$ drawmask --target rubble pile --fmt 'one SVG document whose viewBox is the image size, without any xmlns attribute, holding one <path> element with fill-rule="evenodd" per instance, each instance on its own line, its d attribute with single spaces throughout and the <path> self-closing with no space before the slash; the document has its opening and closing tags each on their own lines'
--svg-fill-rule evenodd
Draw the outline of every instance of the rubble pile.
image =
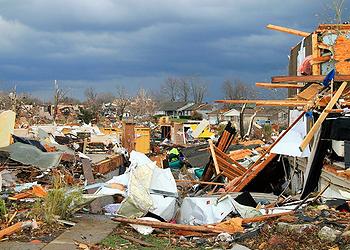
<svg viewBox="0 0 350 250">
<path fill-rule="evenodd" d="M 338 33 L 339 26 L 321 25 L 311 34 L 275 26 L 268 26 L 274 29 L 303 36 L 303 41 L 292 49 L 290 60 L 290 75 L 272 77 L 272 83 L 257 83 L 257 87 L 274 88 L 288 88 L 290 97 L 285 100 L 217 100 L 227 105 L 239 105 L 240 110 L 226 110 L 224 114 L 229 120 L 213 125 L 208 112 L 208 119 L 182 121 L 169 118 L 170 114 L 184 114 L 195 108 L 205 110 L 207 105 L 175 103 L 165 109 L 158 121 L 144 121 L 136 123 L 129 120 L 110 127 L 83 124 L 43 125 L 34 124 L 20 129 L 16 123 L 16 113 L 9 110 L 0 113 L 0 184 L 1 191 L 0 208 L 0 239 L 29 241 L 36 240 L 49 242 L 68 227 L 73 227 L 80 213 L 103 214 L 117 223 L 113 234 L 137 246 L 154 247 L 151 243 L 145 242 L 146 236 L 166 237 L 172 246 L 197 248 L 212 247 L 249 249 L 350 249 L 350 187 L 349 183 L 350 145 L 349 87 L 350 75 L 347 59 L 350 53 L 344 46 L 349 42 L 350 25 L 340 26 L 342 33 Z M 270 120 L 255 120 L 258 111 L 251 115 L 244 126 L 244 114 L 247 104 L 261 106 L 288 107 L 288 121 L 270 124 Z M 103 248 L 103 244 L 89 245 L 78 243 L 84 249 Z"/>
</svg>

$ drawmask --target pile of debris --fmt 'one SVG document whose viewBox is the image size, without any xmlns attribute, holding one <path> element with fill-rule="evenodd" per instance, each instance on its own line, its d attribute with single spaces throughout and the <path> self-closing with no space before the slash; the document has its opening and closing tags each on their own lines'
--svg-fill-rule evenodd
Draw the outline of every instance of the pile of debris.
<svg viewBox="0 0 350 250">
<path fill-rule="evenodd" d="M 151 197 L 154 193 L 152 177 L 143 171 L 142 178 L 130 174 L 126 195 L 113 214 L 118 216 L 112 220 L 129 224 L 142 234 L 149 234 L 156 228 L 169 229 L 177 236 L 196 237 L 202 233 L 218 235 L 217 239 L 232 243 L 238 241 L 249 247 L 263 249 L 290 248 L 309 248 L 312 243 L 316 249 L 343 248 L 349 245 L 349 231 L 350 227 L 349 212 L 349 160 L 350 151 L 348 145 L 349 137 L 350 119 L 348 115 L 350 71 L 346 60 L 350 55 L 349 49 L 345 49 L 349 41 L 350 25 L 322 25 L 312 34 L 274 26 L 268 27 L 306 37 L 291 51 L 290 76 L 272 77 L 272 83 L 257 83 L 258 87 L 275 88 L 288 88 L 290 97 L 286 100 L 220 100 L 216 102 L 230 104 L 254 104 L 258 106 L 281 106 L 290 107 L 289 126 L 270 142 L 256 141 L 240 142 L 236 135 L 236 129 L 229 123 L 216 141 L 209 140 L 207 146 L 198 150 L 209 152 L 210 156 L 200 175 L 200 180 L 196 179 L 195 171 L 189 169 L 180 171 L 177 182 L 179 186 L 186 182 L 194 184 L 184 193 L 182 188 L 181 196 L 176 196 L 176 192 L 161 190 L 169 202 L 159 202 Z M 138 162 L 140 168 L 153 163 Z M 123 208 L 127 203 L 130 213 L 125 213 Z M 295 243 L 290 243 L 294 237 L 300 240 Z M 142 192 L 136 187 L 146 187 Z M 251 236 L 258 234 L 263 236 L 256 238 Z M 166 203 L 166 213 L 162 210 Z M 233 145 L 242 147 L 232 149 Z M 177 203 L 180 209 L 175 209 Z M 136 183 L 131 182 L 137 179 Z"/>
<path fill-rule="evenodd" d="M 172 245 L 183 247 L 234 247 L 237 243 L 253 249 L 346 249 L 350 243 L 350 225 L 349 212 L 350 118 L 348 111 L 350 100 L 348 83 L 350 76 L 349 64 L 350 50 L 346 49 L 349 43 L 350 25 L 322 25 L 312 34 L 274 26 L 268 27 L 306 37 L 291 51 L 290 76 L 272 77 L 272 83 L 256 83 L 260 87 L 289 89 L 289 100 L 219 100 L 219 103 L 290 107 L 288 127 L 281 131 L 275 126 L 275 135 L 270 137 L 249 139 L 249 133 L 239 137 L 236 127 L 230 122 L 216 131 L 211 131 L 208 121 L 180 123 L 163 120 L 157 125 L 151 123 L 147 129 L 126 121 L 120 128 L 101 129 L 90 125 L 44 125 L 32 126 L 25 129 L 15 129 L 15 112 L 7 111 L 0 114 L 0 160 L 1 164 L 0 181 L 1 192 L 0 209 L 1 222 L 0 238 L 23 239 L 25 234 L 15 234 L 23 229 L 32 228 L 26 236 L 26 240 L 38 239 L 38 229 L 51 230 L 52 222 L 62 223 L 55 235 L 75 223 L 68 220 L 78 211 L 93 213 L 104 211 L 112 220 L 120 223 L 115 233 L 128 232 L 136 236 L 122 236 L 137 245 L 149 247 L 142 237 L 151 234 L 172 239 Z"/>
<path fill-rule="evenodd" d="M 125 150 L 119 146 L 119 137 L 115 134 L 105 135 L 95 126 L 86 125 L 75 126 L 39 125 L 16 129 L 15 127 L 16 113 L 12 111 L 5 111 L 0 114 L 0 188 L 1 192 L 0 205 L 0 214 L 1 222 L 0 239 L 8 236 L 16 239 L 29 241 L 33 238 L 48 241 L 52 240 L 67 227 L 75 223 L 65 222 L 72 214 L 91 203 L 90 211 L 95 212 L 102 210 L 96 207 L 88 195 L 87 185 L 95 183 L 98 179 L 102 180 L 110 173 L 122 169 L 125 163 Z M 34 229 L 24 234 L 15 235 L 14 233 L 30 227 Z M 54 222 L 59 222 L 60 226 L 53 227 Z M 50 238 L 46 235 L 50 232 Z"/>
</svg>

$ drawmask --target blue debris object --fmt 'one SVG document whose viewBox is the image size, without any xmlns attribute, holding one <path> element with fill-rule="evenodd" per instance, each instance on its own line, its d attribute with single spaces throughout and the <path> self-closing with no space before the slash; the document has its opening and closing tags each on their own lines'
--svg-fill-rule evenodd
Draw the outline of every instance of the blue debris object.
<svg viewBox="0 0 350 250">
<path fill-rule="evenodd" d="M 333 68 L 326 76 L 323 81 L 323 83 L 322 83 L 324 87 L 328 87 L 332 79 L 333 80 L 335 75 L 335 71 Z"/>
<path fill-rule="evenodd" d="M 307 111 L 305 114 L 306 117 L 308 118 L 312 118 L 313 116 L 312 111 Z"/>
</svg>

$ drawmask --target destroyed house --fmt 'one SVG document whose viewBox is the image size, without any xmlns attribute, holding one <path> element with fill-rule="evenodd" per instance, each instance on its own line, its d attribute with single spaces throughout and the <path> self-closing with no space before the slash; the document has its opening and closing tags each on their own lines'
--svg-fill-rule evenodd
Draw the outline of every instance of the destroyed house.
<svg viewBox="0 0 350 250">
<path fill-rule="evenodd" d="M 344 198 L 341 194 L 350 189 L 350 172 L 349 168 L 350 152 L 350 142 L 348 141 L 350 136 L 350 119 L 349 114 L 341 110 L 347 107 L 348 88 L 345 88 L 338 104 L 331 108 L 340 110 L 328 112 L 328 116 L 321 124 L 314 136 L 313 142 L 309 144 L 311 152 L 308 157 L 289 157 L 291 168 L 297 168 L 300 172 L 291 184 L 293 190 L 303 189 L 305 193 L 317 189 L 321 190 L 330 185 L 324 193 L 327 196 L 335 198 Z M 289 64 L 289 76 L 300 76 L 301 80 L 297 84 L 304 86 L 301 88 L 289 89 L 288 94 L 288 98 L 295 98 L 308 101 L 318 98 L 323 98 L 318 93 L 322 86 L 312 81 L 311 77 L 325 76 L 334 69 L 335 77 L 332 88 L 339 86 L 341 82 L 350 80 L 350 63 L 348 59 L 350 56 L 350 25 L 346 24 L 339 25 L 329 24 L 322 24 L 312 33 L 306 36 L 291 50 Z M 306 137 L 312 128 L 311 124 L 315 124 L 317 120 L 321 118 L 321 109 L 313 111 L 313 117 L 308 118 L 304 125 L 306 133 Z M 293 120 L 293 116 L 290 112 L 289 121 Z M 301 83 L 304 75 L 307 82 Z M 302 187 L 302 180 L 305 180 Z"/>
<path fill-rule="evenodd" d="M 256 83 L 256 86 L 270 89 L 283 88 L 288 90 L 288 98 L 284 100 L 219 100 L 215 102 L 233 105 L 238 104 L 251 104 L 256 106 L 255 110 L 266 107 L 288 108 L 288 127 L 273 140 L 269 142 L 268 147 L 246 168 L 239 162 L 232 162 L 231 154 L 225 155 L 226 144 L 219 142 L 213 150 L 214 154 L 218 153 L 217 164 L 213 161 L 207 165 L 204 179 L 216 172 L 212 166 L 216 165 L 216 171 L 233 180 L 229 191 L 237 191 L 245 190 L 252 191 L 252 187 L 263 189 L 261 185 L 270 181 L 261 176 L 273 163 L 282 162 L 282 165 L 276 167 L 270 174 L 277 174 L 283 168 L 285 181 L 283 185 L 296 194 L 301 194 L 301 199 L 318 190 L 324 197 L 335 198 L 345 198 L 350 196 L 350 171 L 349 167 L 350 153 L 349 141 L 350 133 L 350 117 L 348 112 L 350 97 L 350 24 L 321 24 L 314 32 L 310 33 L 268 24 L 267 28 L 299 36 L 302 40 L 290 51 L 289 71 L 285 76 L 273 76 L 270 83 L 260 82 Z M 285 114 L 281 113 L 276 116 L 282 120 Z M 275 180 L 271 179 L 271 183 L 278 180 L 276 176 Z M 260 186 L 256 184 L 260 180 Z"/>
</svg>

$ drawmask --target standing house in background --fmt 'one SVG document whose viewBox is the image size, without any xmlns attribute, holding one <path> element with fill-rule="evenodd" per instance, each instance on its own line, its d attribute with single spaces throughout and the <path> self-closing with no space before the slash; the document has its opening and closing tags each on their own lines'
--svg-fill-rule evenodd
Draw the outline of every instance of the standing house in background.
<svg viewBox="0 0 350 250">
<path fill-rule="evenodd" d="M 159 105 L 158 109 L 155 113 L 155 115 L 160 115 L 164 116 L 177 117 L 183 116 L 188 117 L 192 116 L 196 113 L 202 115 L 204 119 L 205 119 L 208 113 L 212 111 L 212 105 L 211 105 L 204 103 L 199 103 L 176 101 L 174 102 L 164 102 Z"/>
</svg>

